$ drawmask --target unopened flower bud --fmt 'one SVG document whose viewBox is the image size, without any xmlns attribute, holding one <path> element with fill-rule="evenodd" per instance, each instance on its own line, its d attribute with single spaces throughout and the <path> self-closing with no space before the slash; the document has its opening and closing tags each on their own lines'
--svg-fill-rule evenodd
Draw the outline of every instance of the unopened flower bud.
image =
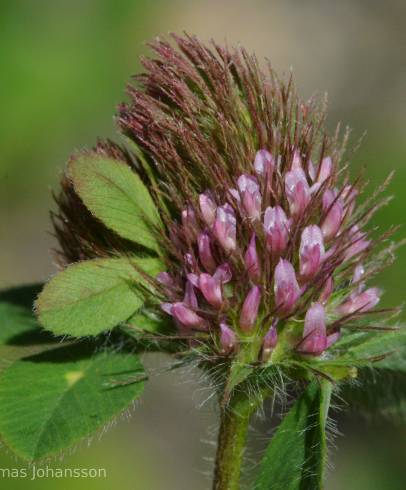
<svg viewBox="0 0 406 490">
<path fill-rule="evenodd" d="M 311 159 L 309 159 L 308 166 L 308 173 L 312 182 L 316 179 L 316 170 L 314 165 Z"/>
<path fill-rule="evenodd" d="M 223 304 L 222 290 L 220 281 L 209 274 L 203 273 L 199 275 L 199 286 L 201 291 L 207 302 L 216 308 L 220 309 Z"/>
<path fill-rule="evenodd" d="M 338 341 L 341 335 L 342 334 L 338 331 L 336 332 L 334 332 L 328 335 L 327 336 L 327 344 L 326 348 L 328 348 L 336 342 Z"/>
<path fill-rule="evenodd" d="M 317 183 L 318 181 L 321 185 L 322 184 L 330 177 L 332 170 L 333 165 L 332 160 L 330 156 L 328 156 L 323 158 L 319 168 L 318 170 Z"/>
<path fill-rule="evenodd" d="M 199 199 L 200 209 L 204 220 L 206 224 L 210 227 L 212 226 L 215 220 L 216 214 L 216 206 L 214 202 L 211 198 L 208 193 L 203 193 L 199 195 Z"/>
<path fill-rule="evenodd" d="M 215 278 L 222 284 L 228 283 L 232 278 L 232 271 L 230 266 L 228 263 L 224 263 L 218 267 L 217 268 L 213 276 Z"/>
<path fill-rule="evenodd" d="M 193 284 L 189 281 L 186 282 L 186 283 L 184 299 L 184 304 L 194 309 L 198 309 L 198 303 Z"/>
<path fill-rule="evenodd" d="M 310 201 L 311 197 L 310 189 L 304 172 L 301 168 L 297 168 L 286 173 L 285 184 L 286 195 L 289 203 L 291 214 L 296 217 L 298 217 L 302 215 L 307 206 Z"/>
<path fill-rule="evenodd" d="M 354 313 L 362 313 L 370 310 L 376 306 L 380 302 L 381 291 L 377 288 L 370 288 L 365 291 L 355 295 L 351 295 L 350 299 L 346 301 L 338 307 L 338 312 L 343 315 L 350 315 Z"/>
<path fill-rule="evenodd" d="M 302 168 L 302 159 L 298 150 L 295 150 L 293 154 L 293 156 L 291 166 L 291 170 L 303 169 Z"/>
<path fill-rule="evenodd" d="M 319 302 L 323 304 L 327 302 L 327 301 L 331 295 L 334 289 L 334 283 L 333 279 L 330 275 L 326 281 L 320 295 Z"/>
<path fill-rule="evenodd" d="M 352 282 L 355 284 L 359 283 L 362 279 L 365 273 L 365 269 L 363 265 L 364 264 L 359 264 L 355 267 Z"/>
<path fill-rule="evenodd" d="M 366 286 L 364 281 L 363 283 L 363 278 L 365 274 L 365 270 L 363 264 L 359 264 L 355 267 L 352 280 L 352 284 L 358 285 L 357 286 L 354 292 L 352 293 L 351 297 L 353 297 L 365 290 Z"/>
<path fill-rule="evenodd" d="M 300 288 L 298 284 L 293 266 L 289 261 L 281 258 L 275 269 L 274 278 L 275 301 L 279 313 L 286 315 L 290 314 L 293 310 L 300 295 Z"/>
<path fill-rule="evenodd" d="M 160 308 L 166 313 L 170 315 L 172 315 L 172 310 L 173 304 L 171 303 L 165 302 L 160 304 Z"/>
<path fill-rule="evenodd" d="M 186 306 L 183 303 L 180 302 L 173 304 L 171 310 L 171 314 L 183 325 L 187 327 L 194 328 L 205 328 L 206 324 L 205 320 L 197 314 L 190 308 Z"/>
<path fill-rule="evenodd" d="M 199 235 L 198 239 L 198 243 L 199 257 L 201 262 L 206 270 L 211 273 L 215 271 L 216 267 L 216 263 L 214 259 L 212 254 L 210 242 L 210 238 L 208 234 L 204 232 Z"/>
<path fill-rule="evenodd" d="M 260 279 L 260 275 L 261 273 L 259 259 L 256 247 L 256 237 L 254 232 L 251 238 L 250 243 L 247 250 L 244 258 L 245 260 L 245 265 L 247 272 L 249 276 L 252 280 L 257 281 Z"/>
<path fill-rule="evenodd" d="M 262 198 L 257 180 L 255 177 L 244 174 L 239 177 L 237 182 L 238 186 L 242 199 L 242 204 L 245 211 L 248 217 L 253 220 L 260 218 L 261 214 L 261 208 Z"/>
<path fill-rule="evenodd" d="M 190 232 L 194 232 L 194 229 L 195 231 L 197 225 L 195 213 L 192 207 L 188 206 L 187 208 L 182 211 L 181 216 L 182 220 L 182 224 L 185 229 Z"/>
<path fill-rule="evenodd" d="M 268 250 L 270 250 L 274 258 L 279 257 L 286 248 L 288 243 L 289 235 L 289 221 L 283 209 L 279 206 L 267 207 L 264 216 L 264 228 L 266 235 L 266 242 Z"/>
<path fill-rule="evenodd" d="M 368 248 L 370 241 L 365 239 L 367 235 L 366 233 L 360 231 L 358 226 L 354 225 L 351 229 L 350 244 L 347 248 L 345 254 L 345 259 L 348 260 L 359 254 Z"/>
<path fill-rule="evenodd" d="M 298 346 L 297 350 L 302 353 L 316 355 L 320 355 L 327 347 L 327 340 L 325 318 L 325 311 L 323 306 L 319 303 L 316 303 L 310 307 L 306 314 L 305 319 L 302 342 Z"/>
<path fill-rule="evenodd" d="M 300 272 L 302 279 L 309 280 L 316 275 L 324 258 L 325 252 L 322 233 L 320 228 L 315 225 L 310 225 L 304 229 L 302 233 L 299 253 L 300 255 Z"/>
<path fill-rule="evenodd" d="M 276 326 L 272 325 L 264 337 L 262 347 L 262 360 L 264 361 L 268 360 L 271 354 L 277 343 L 278 338 Z"/>
<path fill-rule="evenodd" d="M 261 176 L 266 174 L 266 173 L 270 174 L 273 172 L 275 164 L 274 159 L 271 153 L 264 149 L 260 149 L 256 154 L 254 162 L 254 167 L 257 174 Z"/>
<path fill-rule="evenodd" d="M 159 283 L 168 288 L 169 288 L 173 287 L 174 283 L 173 279 L 168 272 L 162 272 L 158 274 L 156 278 Z"/>
<path fill-rule="evenodd" d="M 227 355 L 234 351 L 237 345 L 237 339 L 234 331 L 225 323 L 220 323 L 220 338 L 221 352 L 226 355 Z"/>
<path fill-rule="evenodd" d="M 327 189 L 323 195 L 323 209 L 327 214 L 322 222 L 321 227 L 324 236 L 326 240 L 330 240 L 336 236 L 341 226 L 343 220 L 344 212 L 343 204 L 341 198 L 337 198 L 337 194 L 334 190 Z"/>
<path fill-rule="evenodd" d="M 358 191 L 354 186 L 350 185 L 346 185 L 343 190 L 341 194 L 344 204 L 346 211 L 347 216 L 351 216 L 355 207 L 355 201 L 358 194 Z"/>
<path fill-rule="evenodd" d="M 250 331 L 254 325 L 257 318 L 259 305 L 261 300 L 261 295 L 260 288 L 254 285 L 248 293 L 244 301 L 241 312 L 240 317 L 239 324 L 242 330 L 246 332 Z"/>
<path fill-rule="evenodd" d="M 199 288 L 199 275 L 194 273 L 188 273 L 187 276 L 188 282 L 189 280 L 191 284 L 197 288 Z"/>
<path fill-rule="evenodd" d="M 235 250 L 236 246 L 236 220 L 234 212 L 230 205 L 227 204 L 217 208 L 216 214 L 216 218 L 213 227 L 213 232 L 220 244 L 226 252 L 231 252 Z"/>
</svg>

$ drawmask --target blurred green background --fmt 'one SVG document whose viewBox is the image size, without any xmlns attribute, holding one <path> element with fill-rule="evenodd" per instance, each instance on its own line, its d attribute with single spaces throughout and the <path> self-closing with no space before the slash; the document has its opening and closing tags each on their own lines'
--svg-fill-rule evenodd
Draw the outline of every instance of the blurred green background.
<svg viewBox="0 0 406 490">
<path fill-rule="evenodd" d="M 261 57 L 267 56 L 279 72 L 286 73 L 293 68 L 300 92 L 306 98 L 316 90 L 329 93 L 331 126 L 339 120 L 353 127 L 353 143 L 367 130 L 361 149 L 353 157 L 354 168 L 364 167 L 371 182 L 376 184 L 395 168 L 396 176 L 390 188 L 396 199 L 373 220 L 376 226 L 404 223 L 406 164 L 405 116 L 406 112 L 406 2 L 402 0 L 332 0 L 286 1 L 252 0 L 248 1 L 180 0 L 0 0 L 0 212 L 1 234 L 0 261 L 0 287 L 47 279 L 53 271 L 49 250 L 54 245 L 47 213 L 52 206 L 51 190 L 56 188 L 65 161 L 74 149 L 93 145 L 98 135 L 115 137 L 113 115 L 117 104 L 124 98 L 125 83 L 139 68 L 138 56 L 148 52 L 145 41 L 168 32 L 186 30 L 207 40 L 212 37 L 232 43 L 241 43 Z M 53 466 L 106 468 L 108 477 L 101 480 L 53 480 L 32 482 L 20 479 L 1 481 L 1 489 L 79 489 L 184 490 L 209 488 L 215 421 L 210 404 L 197 408 L 209 393 L 184 374 L 155 376 L 169 361 L 160 358 L 146 360 L 152 368 L 152 379 L 140 404 L 131 419 L 125 418 L 102 437 L 96 436 L 89 448 L 85 441 L 60 461 L 50 462 Z M 341 415 L 338 429 L 347 435 L 337 437 L 331 452 L 334 469 L 326 490 L 400 490 L 405 488 L 406 430 L 376 423 L 371 425 Z M 406 250 L 401 250 L 396 265 L 382 275 L 382 284 L 386 291 L 384 305 L 396 305 L 404 301 Z M 0 454 L 0 469 L 21 465 L 3 449 Z M 406 232 L 402 228 L 397 237 L 404 237 Z"/>
</svg>

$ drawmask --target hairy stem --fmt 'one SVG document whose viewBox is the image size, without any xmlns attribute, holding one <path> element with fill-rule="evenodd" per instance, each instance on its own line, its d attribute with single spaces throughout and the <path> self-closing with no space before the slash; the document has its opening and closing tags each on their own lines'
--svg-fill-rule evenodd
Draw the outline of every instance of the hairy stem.
<svg viewBox="0 0 406 490">
<path fill-rule="evenodd" d="M 248 429 L 250 417 L 257 405 L 244 396 L 238 395 L 234 395 L 228 404 L 226 408 L 221 408 L 221 416 L 215 465 L 213 486 L 213 490 L 239 490 L 241 466 L 246 443 Z"/>
</svg>

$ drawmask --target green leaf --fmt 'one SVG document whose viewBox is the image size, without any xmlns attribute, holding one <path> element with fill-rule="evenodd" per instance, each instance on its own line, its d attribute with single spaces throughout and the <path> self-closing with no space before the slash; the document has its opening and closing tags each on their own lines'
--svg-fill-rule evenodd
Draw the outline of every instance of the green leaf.
<svg viewBox="0 0 406 490">
<path fill-rule="evenodd" d="M 108 227 L 123 237 L 155 251 L 158 249 L 154 227 L 159 227 L 161 223 L 157 209 L 147 189 L 138 175 L 127 165 L 121 161 L 95 154 L 83 154 L 72 160 L 69 166 L 69 175 L 73 182 L 75 190 L 89 210 Z"/>
<path fill-rule="evenodd" d="M 322 489 L 324 468 L 326 461 L 326 422 L 330 401 L 332 384 L 324 380 L 319 383 L 315 380 L 310 384 L 281 422 L 268 447 L 260 467 L 259 475 L 255 484 L 255 490 L 315 490 Z"/>
<path fill-rule="evenodd" d="M 20 457 L 30 461 L 37 460 L 60 452 L 101 428 L 113 417 L 123 411 L 143 390 L 144 371 L 136 356 L 117 352 L 100 352 L 93 355 L 93 349 L 83 344 L 56 349 L 17 361 L 0 375 L 0 436 L 5 444 Z"/>
<path fill-rule="evenodd" d="M 6 367 L 14 360 L 28 355 L 33 354 L 54 346 L 57 340 L 47 332 L 40 328 L 33 314 L 32 308 L 35 297 L 38 291 L 38 287 L 25 286 L 20 288 L 14 288 L 10 290 L 0 292 L 0 371 Z"/>
<path fill-rule="evenodd" d="M 32 312 L 23 307 L 0 301 L 0 344 L 5 345 L 15 338 L 29 333 L 36 332 L 39 328 Z"/>
<path fill-rule="evenodd" d="M 109 259 L 96 259 L 73 264 L 52 278 L 38 298 L 36 305 L 40 323 L 46 328 L 56 334 L 77 337 L 90 335 L 94 336 L 117 325 L 126 320 L 142 306 L 148 289 L 148 285 L 142 275 L 137 271 L 137 267 L 149 275 L 154 276 L 160 271 L 160 264 L 158 259 L 148 258 L 113 258 Z"/>
<path fill-rule="evenodd" d="M 396 371 L 384 368 L 373 369 L 369 368 L 363 368 L 359 370 L 357 379 L 352 382 L 343 384 L 341 388 L 340 396 L 345 400 L 350 410 L 370 419 L 384 418 L 396 424 L 404 424 L 406 421 L 406 371 Z"/>
<path fill-rule="evenodd" d="M 381 357 L 385 357 L 390 362 L 391 357 L 396 355 L 400 351 L 406 349 L 406 328 L 401 328 L 401 329 L 389 332 L 367 333 L 356 338 L 354 342 L 345 346 L 345 350 L 343 355 L 339 359 L 352 361 L 357 365 L 368 365 L 372 361 L 377 360 Z"/>
<path fill-rule="evenodd" d="M 6 303 L 12 304 L 25 307 L 29 310 L 32 310 L 35 300 L 42 288 L 43 284 L 37 283 L 35 284 L 25 285 L 11 288 L 6 290 L 0 291 L 0 301 Z"/>
<path fill-rule="evenodd" d="M 353 382 L 342 384 L 342 396 L 346 401 L 351 410 L 361 413 L 368 418 L 374 418 L 383 417 L 395 423 L 404 423 L 406 420 L 406 346 L 404 332 L 402 331 L 390 337 L 391 343 L 394 349 L 392 353 L 380 361 L 372 363 L 370 367 L 364 367 L 358 370 L 358 376 Z"/>
</svg>

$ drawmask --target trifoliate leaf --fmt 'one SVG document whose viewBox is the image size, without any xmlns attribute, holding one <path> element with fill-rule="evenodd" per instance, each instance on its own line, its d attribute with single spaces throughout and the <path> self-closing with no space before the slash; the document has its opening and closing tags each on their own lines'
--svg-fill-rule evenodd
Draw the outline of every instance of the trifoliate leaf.
<svg viewBox="0 0 406 490">
<path fill-rule="evenodd" d="M 4 444 L 21 457 L 30 461 L 37 460 L 60 452 L 101 428 L 113 417 L 125 409 L 143 390 L 144 371 L 137 357 L 126 353 L 110 352 L 100 352 L 93 355 L 93 350 L 85 344 L 66 347 L 60 347 L 47 352 L 16 361 L 0 375 L 0 436 Z"/>
<path fill-rule="evenodd" d="M 304 392 L 281 422 L 268 447 L 260 466 L 259 475 L 254 487 L 255 490 L 316 490 L 322 488 L 323 474 L 326 461 L 326 422 L 330 401 L 332 385 L 327 381 L 318 382 L 313 381 Z"/>
<path fill-rule="evenodd" d="M 121 161 L 95 154 L 82 154 L 70 162 L 69 169 L 69 175 L 73 182 L 75 190 L 89 210 L 108 227 L 114 231 L 122 237 L 156 251 L 158 247 L 156 241 L 156 235 L 153 228 L 160 226 L 160 218 L 155 205 L 147 189 L 138 175 Z"/>
<path fill-rule="evenodd" d="M 142 275 L 137 271 L 137 267 L 154 277 L 159 271 L 161 265 L 157 259 L 149 258 L 122 258 L 100 259 L 91 260 L 73 264 L 52 278 L 38 298 L 36 305 L 40 322 L 45 328 L 58 335 L 68 335 L 76 337 L 92 335 L 96 335 L 115 326 L 119 323 L 126 320 L 142 306 L 148 285 Z"/>
</svg>

